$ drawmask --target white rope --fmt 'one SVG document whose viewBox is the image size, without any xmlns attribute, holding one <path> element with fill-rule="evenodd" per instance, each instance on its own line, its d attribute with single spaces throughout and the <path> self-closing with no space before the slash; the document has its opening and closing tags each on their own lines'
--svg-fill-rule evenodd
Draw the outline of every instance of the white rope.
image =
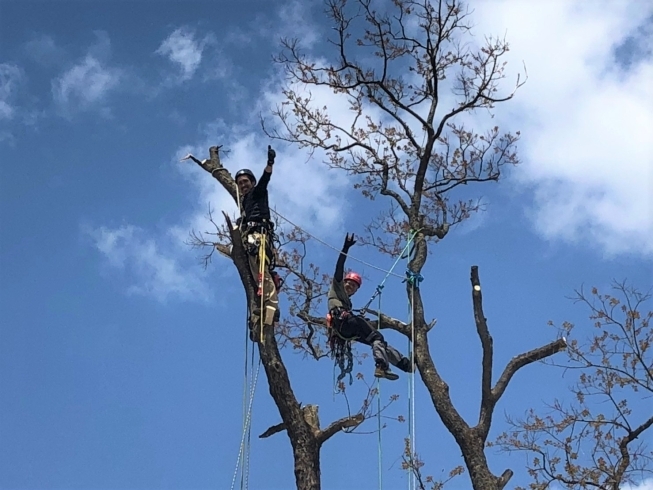
<svg viewBox="0 0 653 490">
<path fill-rule="evenodd" d="M 247 471 L 249 464 L 249 447 L 246 448 L 245 439 L 251 427 L 251 415 L 254 395 L 258 377 L 260 371 L 261 363 L 259 362 L 256 372 L 250 387 L 248 407 L 241 439 L 240 448 L 232 480 L 231 490 L 234 490 L 236 480 L 240 466 L 241 458 L 244 462 L 247 458 Z M 245 488 L 247 488 L 248 482 L 248 475 L 245 471 L 245 463 L 243 463 L 243 470 L 241 476 L 241 490 L 243 487 L 243 477 L 244 479 Z M 248 455 L 244 455 L 246 451 Z"/>
<path fill-rule="evenodd" d="M 244 370 L 243 391 L 242 410 L 243 436 L 247 431 L 247 425 L 246 425 L 248 405 L 248 393 L 251 389 L 249 376 L 252 368 L 253 370 L 253 363 L 251 369 L 248 364 L 249 356 L 249 342 L 247 330 L 245 330 L 245 363 Z M 241 442 L 241 446 L 239 450 L 239 458 L 242 451 L 244 450 L 242 440 Z M 242 471 L 241 472 L 241 488 L 243 485 Z M 237 463 L 236 471 L 238 471 L 238 461 Z M 248 312 L 248 319 L 249 317 L 249 310 Z"/>
<path fill-rule="evenodd" d="M 248 363 L 249 357 L 249 346 L 247 329 L 245 329 L 245 338 L 244 336 L 245 345 L 244 372 L 242 402 L 242 408 L 243 434 L 245 434 L 247 430 L 246 424 L 248 403 L 249 379 L 249 375 L 250 371 Z M 239 454 L 236 465 L 234 476 L 232 482 L 232 490 L 235 484 L 235 480 L 238 472 L 241 454 L 243 450 L 243 443 L 241 440 L 241 445 L 239 450 Z M 248 308 L 246 320 L 250 317 Z M 241 487 L 242 485 L 242 476 L 241 478 Z"/>
<path fill-rule="evenodd" d="M 245 471 L 244 486 L 241 484 L 242 489 L 244 490 L 248 489 L 249 477 L 250 462 L 251 446 L 251 415 L 252 411 L 254 394 L 256 386 L 256 383 L 261 364 L 260 358 L 256 374 L 256 378 L 252 386 L 251 390 L 250 401 L 250 405 L 247 420 L 247 436 L 246 449 L 244 463 Z M 254 357 L 254 350 L 252 347 L 252 353 L 251 364 L 253 369 Z"/>
<path fill-rule="evenodd" d="M 275 210 L 270 210 L 276 215 L 313 239 L 339 253 L 343 253 L 342 251 L 336 248 L 308 232 L 297 225 L 291 221 L 287 218 L 283 216 Z M 345 253 L 344 255 L 364 265 L 385 273 L 392 275 L 399 278 L 404 279 L 404 276 L 403 276 L 381 268 Z"/>
</svg>

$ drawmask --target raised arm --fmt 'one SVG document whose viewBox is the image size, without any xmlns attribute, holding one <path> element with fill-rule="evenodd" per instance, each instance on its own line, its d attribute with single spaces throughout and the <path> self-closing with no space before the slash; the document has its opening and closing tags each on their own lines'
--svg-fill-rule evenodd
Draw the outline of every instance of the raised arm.
<svg viewBox="0 0 653 490">
<path fill-rule="evenodd" d="M 255 192 L 259 192 L 266 189 L 273 171 L 273 166 L 275 162 L 276 153 L 269 144 L 268 149 L 268 155 L 267 164 L 264 170 L 263 174 L 257 183 L 254 190 Z"/>
<path fill-rule="evenodd" d="M 356 242 L 355 238 L 352 232 L 351 237 L 347 234 L 344 242 L 342 250 L 338 258 L 335 271 L 333 281 L 339 282 L 343 280 L 344 274 L 344 266 L 347 256 L 349 250 Z"/>
</svg>

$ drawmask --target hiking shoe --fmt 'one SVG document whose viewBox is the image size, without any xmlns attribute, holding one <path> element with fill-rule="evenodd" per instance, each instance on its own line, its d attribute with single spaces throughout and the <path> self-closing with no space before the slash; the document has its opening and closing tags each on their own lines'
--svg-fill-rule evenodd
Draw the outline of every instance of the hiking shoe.
<svg viewBox="0 0 653 490">
<path fill-rule="evenodd" d="M 403 371 L 408 373 L 412 373 L 414 371 L 414 367 L 408 358 L 404 357 L 396 364 L 397 368 Z"/>
<path fill-rule="evenodd" d="M 384 368 L 381 366 L 377 366 L 375 369 L 374 376 L 378 378 L 384 378 L 390 380 L 396 380 L 400 377 L 398 375 L 392 372 L 391 372 L 389 368 Z"/>
</svg>

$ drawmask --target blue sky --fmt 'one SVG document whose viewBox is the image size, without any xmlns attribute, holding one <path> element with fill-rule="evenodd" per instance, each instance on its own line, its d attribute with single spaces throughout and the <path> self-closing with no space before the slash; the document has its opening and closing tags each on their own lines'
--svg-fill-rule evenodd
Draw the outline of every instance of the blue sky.
<svg viewBox="0 0 653 490">
<path fill-rule="evenodd" d="M 271 61 L 281 35 L 301 37 L 313 57 L 328 56 L 322 41 L 328 32 L 318 3 L 254 2 L 49 2 L 0 0 L 0 443 L 0 489 L 229 489 L 240 442 L 244 354 L 244 296 L 231 266 L 218 256 L 206 271 L 184 241 L 190 230 L 206 230 L 208 205 L 234 213 L 235 206 L 212 178 L 179 158 L 189 152 L 205 159 L 210 145 L 223 144 L 230 152 L 223 161 L 232 172 L 245 165 L 260 173 L 269 141 L 261 132 L 257 119 L 280 100 L 281 73 Z M 511 102 L 498 108 L 495 120 L 506 130 L 522 132 L 519 150 L 524 164 L 508 173 L 500 184 L 476 188 L 487 204 L 486 211 L 454 230 L 434 249 L 423 275 L 427 317 L 439 319 L 430 337 L 434 359 L 464 417 L 476 417 L 480 390 L 480 348 L 472 319 L 469 266 L 479 265 L 487 317 L 496 348 L 495 369 L 499 371 L 512 356 L 550 341 L 557 333 L 545 322 L 569 320 L 588 327 L 586 311 L 564 298 L 583 283 L 607 289 L 612 278 L 627 279 L 644 290 L 651 286 L 653 249 L 653 106 L 652 7 L 642 0 L 599 3 L 486 1 L 473 5 L 477 35 L 505 33 L 511 44 L 510 69 L 528 68 L 529 81 Z M 374 209 L 351 188 L 353 183 L 295 148 L 276 143 L 278 162 L 269 191 L 277 211 L 338 248 L 346 231 L 360 233 Z M 339 435 L 327 443 L 322 452 L 323 489 L 377 489 L 377 435 Z M 495 434 L 503 427 L 503 413 L 522 415 L 525 409 L 564 395 L 568 381 L 558 372 L 534 365 L 516 375 L 496 413 Z M 307 361 L 287 350 L 285 356 L 299 400 L 319 404 L 323 426 L 346 413 L 345 400 L 332 396 L 332 364 Z M 444 430 L 419 382 L 416 392 L 417 449 L 427 462 L 425 473 L 438 476 L 461 463 L 451 436 Z M 251 444 L 250 488 L 293 488 L 292 457 L 287 437 L 282 434 Z M 406 488 L 406 475 L 398 468 L 406 426 L 391 422 L 383 433 L 384 489 Z M 261 380 L 254 401 L 253 434 L 259 434 L 280 419 Z M 384 309 L 401 319 L 407 311 L 401 283 L 390 280 L 384 291 Z M 499 475 L 507 465 L 515 470 L 514 484 L 526 482 L 521 455 L 490 454 L 491 467 Z M 384 275 L 373 269 L 351 263 L 366 279 L 357 300 L 364 303 Z M 407 382 L 404 375 L 395 385 L 382 384 L 382 395 L 401 394 L 389 413 L 405 413 Z M 311 258 L 330 271 L 336 259 L 334 251 L 315 242 L 310 245 Z M 393 261 L 360 247 L 353 254 L 387 269 Z M 343 103 L 322 92 L 318 101 L 344 117 Z M 388 341 L 406 352 L 405 340 L 389 332 Z M 446 488 L 469 488 L 464 475 Z M 373 432 L 377 421 L 369 421 L 360 432 Z M 360 367 L 369 380 L 372 368 L 369 362 Z M 350 395 L 355 402 L 363 391 L 359 386 Z"/>
</svg>

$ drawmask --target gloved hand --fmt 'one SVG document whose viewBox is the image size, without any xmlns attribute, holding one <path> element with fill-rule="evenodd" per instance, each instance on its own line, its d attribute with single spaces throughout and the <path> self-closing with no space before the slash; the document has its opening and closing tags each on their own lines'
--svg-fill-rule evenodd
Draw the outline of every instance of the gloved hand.
<svg viewBox="0 0 653 490">
<path fill-rule="evenodd" d="M 343 249 L 344 251 L 348 251 L 356 242 L 354 234 L 352 232 L 351 236 L 348 234 L 346 234 L 346 237 L 343 245 Z"/>
<path fill-rule="evenodd" d="M 274 165 L 275 161 L 276 153 L 269 144 L 268 147 L 268 157 L 267 164 L 270 165 Z"/>
</svg>

